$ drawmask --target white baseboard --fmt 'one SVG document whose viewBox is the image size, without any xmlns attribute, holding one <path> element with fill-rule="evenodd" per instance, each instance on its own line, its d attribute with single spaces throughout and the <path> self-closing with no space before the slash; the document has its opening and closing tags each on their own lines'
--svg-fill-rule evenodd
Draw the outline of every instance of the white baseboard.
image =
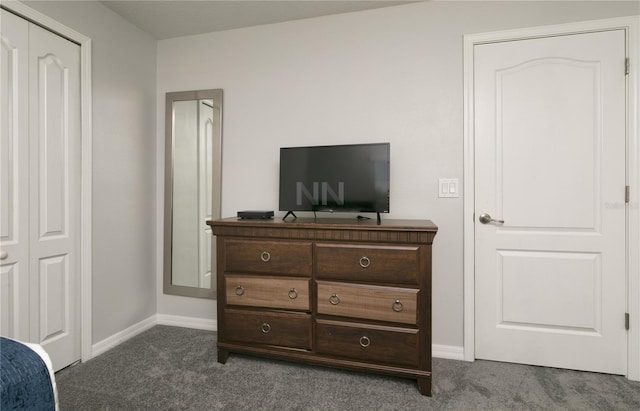
<svg viewBox="0 0 640 411">
<path fill-rule="evenodd" d="M 217 331 L 217 320 L 172 315 L 162 314 L 157 314 L 157 325 L 163 325 L 174 326 L 188 328 L 206 330 L 213 331 Z"/>
<path fill-rule="evenodd" d="M 437 358 L 457 360 L 464 361 L 464 352 L 463 347 L 459 346 L 450 346 L 446 345 L 432 344 L 432 357 Z"/>
<path fill-rule="evenodd" d="M 97 343 L 92 346 L 91 358 L 95 357 L 105 352 L 127 340 L 149 329 L 157 324 L 157 315 L 154 315 L 117 333 Z"/>
<path fill-rule="evenodd" d="M 217 320 L 199 318 L 160 314 L 156 314 L 113 335 L 93 345 L 90 357 L 91 359 L 113 348 L 131 338 L 151 328 L 156 325 L 164 325 L 215 331 L 217 330 Z"/>
<path fill-rule="evenodd" d="M 92 348 L 91 358 L 95 357 L 113 348 L 131 338 L 151 328 L 156 325 L 163 325 L 205 330 L 213 331 L 217 331 L 217 320 L 162 314 L 156 314 L 113 335 L 93 345 Z M 464 360 L 464 354 L 463 347 L 446 345 L 432 344 L 432 357 L 437 358 L 460 360 Z"/>
</svg>

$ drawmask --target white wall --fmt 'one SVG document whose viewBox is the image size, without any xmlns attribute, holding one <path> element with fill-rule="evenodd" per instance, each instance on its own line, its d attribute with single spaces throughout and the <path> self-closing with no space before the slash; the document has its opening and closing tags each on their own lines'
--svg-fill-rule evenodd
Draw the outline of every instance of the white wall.
<svg viewBox="0 0 640 411">
<path fill-rule="evenodd" d="M 222 216 L 233 216 L 239 209 L 278 209 L 278 150 L 282 146 L 390 141 L 391 145 L 391 213 L 383 218 L 424 218 L 432 220 L 441 228 L 434 242 L 433 275 L 433 339 L 435 344 L 461 347 L 463 340 L 462 199 L 438 199 L 437 180 L 442 176 L 462 179 L 463 151 L 462 39 L 464 34 L 638 14 L 640 10 L 636 2 L 426 2 L 368 11 L 160 41 L 158 45 L 157 177 L 158 230 L 162 229 L 164 110 L 164 92 L 216 88 L 224 88 Z M 160 290 L 157 310 L 162 313 L 215 319 L 214 301 L 164 296 Z M 155 247 L 161 254 L 162 240 L 157 238 Z M 158 269 L 156 281 L 161 282 L 162 269 Z"/>
<path fill-rule="evenodd" d="M 96 1 L 44 2 L 25 2 L 25 4 L 92 39 L 93 113 L 93 195 L 92 340 L 94 344 L 148 318 L 156 313 L 156 272 L 155 173 L 156 41 Z"/>
</svg>

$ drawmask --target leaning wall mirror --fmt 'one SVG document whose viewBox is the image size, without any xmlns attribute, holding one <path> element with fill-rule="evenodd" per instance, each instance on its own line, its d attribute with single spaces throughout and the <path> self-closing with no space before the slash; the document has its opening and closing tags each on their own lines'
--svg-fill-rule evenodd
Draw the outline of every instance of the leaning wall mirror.
<svg viewBox="0 0 640 411">
<path fill-rule="evenodd" d="M 215 298 L 215 241 L 206 220 L 220 217 L 221 197 L 222 89 L 166 93 L 165 132 L 165 186 L 164 293 L 192 297 Z"/>
</svg>

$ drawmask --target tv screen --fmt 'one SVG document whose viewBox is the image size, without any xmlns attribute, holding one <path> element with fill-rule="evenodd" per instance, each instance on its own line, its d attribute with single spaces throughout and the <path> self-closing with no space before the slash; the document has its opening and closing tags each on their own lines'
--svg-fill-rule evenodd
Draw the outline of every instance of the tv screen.
<svg viewBox="0 0 640 411">
<path fill-rule="evenodd" d="M 336 211 L 389 213 L 390 165 L 390 143 L 385 143 L 365 144 L 299 147 L 280 148 L 280 178 L 279 207 L 280 211 Z"/>
</svg>

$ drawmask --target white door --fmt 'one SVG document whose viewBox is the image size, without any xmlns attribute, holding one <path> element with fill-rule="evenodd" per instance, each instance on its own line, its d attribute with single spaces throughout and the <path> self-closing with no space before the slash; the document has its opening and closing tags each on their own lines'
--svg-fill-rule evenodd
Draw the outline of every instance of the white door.
<svg viewBox="0 0 640 411">
<path fill-rule="evenodd" d="M 79 265 L 80 167 L 81 152 L 80 127 L 80 46 L 2 10 L 2 36 L 3 56 L 12 57 L 2 61 L 2 176 L 2 223 L 10 227 L 10 236 L 5 239 L 3 228 L 2 247 L 3 255 L 2 272 L 12 272 L 3 282 L 2 297 L 2 332 L 7 335 L 41 344 L 51 356 L 55 369 L 59 369 L 80 359 Z M 10 27 L 21 27 L 17 32 Z M 16 64 L 23 64 L 18 71 Z"/>
<path fill-rule="evenodd" d="M 622 29 L 598 32 L 555 36 L 477 45 L 474 49 L 475 205 L 475 316 L 476 358 L 621 374 L 626 374 L 626 334 L 624 317 L 626 305 L 625 120 L 626 107 L 625 33 Z M 479 217 L 486 213 L 495 220 L 483 223 Z"/>
<path fill-rule="evenodd" d="M 29 126 L 28 103 L 28 22 L 4 11 L 0 9 L 0 259 L 0 274 L 1 278 L 0 297 L 0 335 L 29 342 L 29 168 L 29 141 L 28 134 Z"/>
</svg>

